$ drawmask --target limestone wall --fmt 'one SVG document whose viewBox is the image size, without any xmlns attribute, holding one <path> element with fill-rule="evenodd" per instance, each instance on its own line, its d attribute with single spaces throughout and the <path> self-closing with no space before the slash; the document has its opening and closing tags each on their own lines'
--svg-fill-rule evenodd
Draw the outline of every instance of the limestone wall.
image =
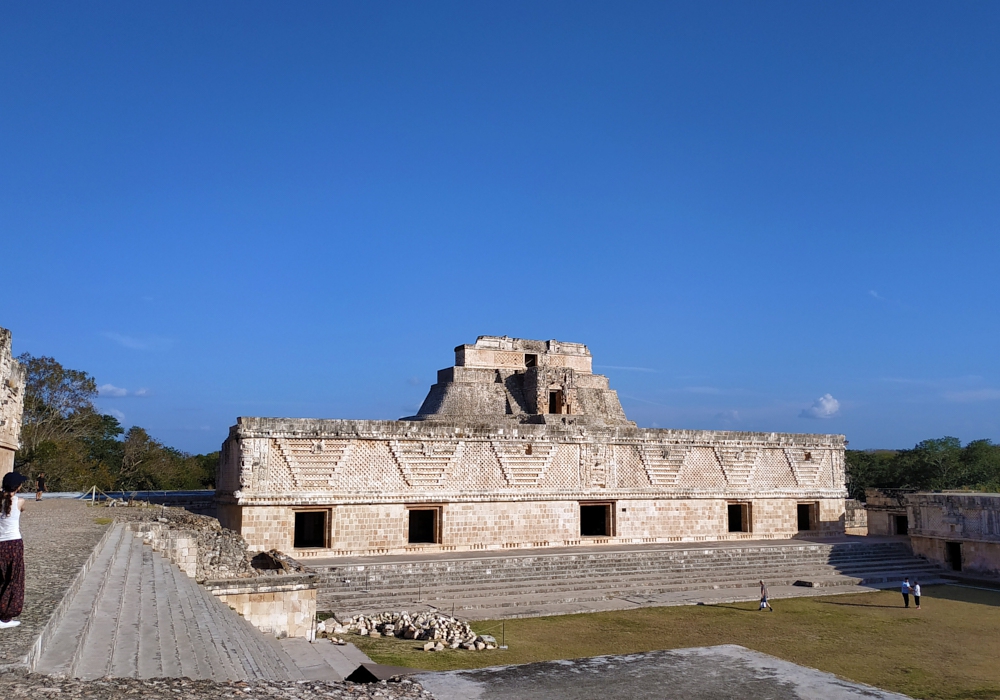
<svg viewBox="0 0 1000 700">
<path fill-rule="evenodd" d="M 14 454 L 20 445 L 20 434 L 23 410 L 24 390 L 26 379 L 25 369 L 12 356 L 12 337 L 9 330 L 0 327 L 0 475 L 13 470 Z"/>
<path fill-rule="evenodd" d="M 258 579 L 251 581 L 209 583 L 208 587 L 211 592 L 245 618 L 258 629 L 279 638 L 292 637 L 313 640 L 316 611 L 316 585 L 314 581 L 302 582 L 290 582 L 262 581 Z"/>
</svg>

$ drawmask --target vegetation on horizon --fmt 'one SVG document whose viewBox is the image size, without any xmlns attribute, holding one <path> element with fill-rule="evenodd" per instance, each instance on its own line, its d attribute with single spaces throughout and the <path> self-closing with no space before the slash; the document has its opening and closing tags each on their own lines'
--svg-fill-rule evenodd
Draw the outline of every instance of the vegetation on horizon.
<svg viewBox="0 0 1000 700">
<path fill-rule="evenodd" d="M 846 450 L 847 481 L 850 497 L 864 500 L 864 489 L 869 488 L 935 490 L 965 489 L 973 491 L 1000 492 L 1000 446 L 986 439 L 972 441 L 963 447 L 960 440 L 954 437 L 925 440 L 908 450 Z"/>
<path fill-rule="evenodd" d="M 82 371 L 65 368 L 52 357 L 36 357 L 25 353 L 16 358 L 27 370 L 21 438 L 22 446 L 15 456 L 15 467 L 32 481 L 43 471 L 47 478 L 47 489 L 51 491 L 86 490 L 94 486 L 106 491 L 117 490 L 125 491 L 155 489 L 171 490 L 213 488 L 219 453 L 192 455 L 164 445 L 151 437 L 145 429 L 135 425 L 126 430 L 115 416 L 99 413 L 93 402 L 99 393 L 94 378 Z"/>
</svg>

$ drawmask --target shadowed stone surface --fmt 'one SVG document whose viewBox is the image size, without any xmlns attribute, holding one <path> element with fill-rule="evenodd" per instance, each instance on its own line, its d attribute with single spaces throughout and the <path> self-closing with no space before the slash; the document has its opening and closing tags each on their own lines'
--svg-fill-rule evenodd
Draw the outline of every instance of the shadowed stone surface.
<svg viewBox="0 0 1000 700">
<path fill-rule="evenodd" d="M 22 624 L 18 628 L 0 630 L 0 668 L 21 662 L 108 526 L 95 523 L 95 517 L 108 516 L 106 509 L 88 509 L 84 502 L 59 499 L 48 499 L 37 503 L 29 493 L 27 504 L 21 519 L 21 528 L 25 549 L 26 589 L 23 613 L 19 618 Z"/>
<path fill-rule="evenodd" d="M 886 692 L 735 645 L 662 651 L 620 656 L 607 656 L 452 672 L 419 674 L 413 677 L 439 700 L 581 700 L 615 698 L 628 698 L 632 700 L 660 700 L 664 698 L 683 698 L 687 700 L 708 700 L 754 698 L 760 700 L 850 700 L 861 698 L 904 700 L 907 696 Z"/>
</svg>

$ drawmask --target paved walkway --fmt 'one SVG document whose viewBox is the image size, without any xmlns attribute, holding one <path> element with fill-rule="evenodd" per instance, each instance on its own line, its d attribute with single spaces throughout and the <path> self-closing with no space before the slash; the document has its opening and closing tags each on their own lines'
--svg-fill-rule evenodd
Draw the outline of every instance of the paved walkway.
<svg viewBox="0 0 1000 700">
<path fill-rule="evenodd" d="M 755 699 L 774 700 L 908 700 L 905 696 L 841 679 L 831 674 L 798 665 L 736 645 L 714 646 L 617 656 L 606 656 L 461 671 L 417 674 L 413 677 L 439 700 L 603 700 L 609 698 L 628 698 L 632 700 L 660 700 L 664 698 L 683 698 L 687 700 Z"/>
<path fill-rule="evenodd" d="M 94 518 L 106 515 L 106 511 L 88 508 L 83 502 L 61 499 L 44 500 L 37 503 L 30 497 L 20 520 L 25 547 L 26 585 L 25 605 L 20 620 L 22 624 L 17 628 L 0 630 L 0 670 L 23 664 L 32 645 L 108 526 L 97 524 Z"/>
</svg>

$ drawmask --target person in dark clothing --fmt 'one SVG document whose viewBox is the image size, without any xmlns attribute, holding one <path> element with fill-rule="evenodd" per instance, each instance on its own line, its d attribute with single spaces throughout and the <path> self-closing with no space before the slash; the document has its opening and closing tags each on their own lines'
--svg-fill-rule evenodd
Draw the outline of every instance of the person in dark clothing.
<svg viewBox="0 0 1000 700">
<path fill-rule="evenodd" d="M 44 472 L 40 472 L 36 478 L 36 501 L 40 501 L 42 499 L 42 495 L 46 489 L 46 476 Z"/>
<path fill-rule="evenodd" d="M 21 623 L 14 619 L 22 613 L 25 588 L 23 546 L 20 530 L 20 516 L 24 506 L 24 500 L 15 495 L 27 478 L 17 472 L 10 472 L 3 476 L 0 498 L 0 629 L 16 627 Z"/>
<path fill-rule="evenodd" d="M 904 607 L 909 609 L 909 595 L 911 591 L 910 583 L 907 577 L 901 585 L 901 592 L 904 602 Z"/>
</svg>

